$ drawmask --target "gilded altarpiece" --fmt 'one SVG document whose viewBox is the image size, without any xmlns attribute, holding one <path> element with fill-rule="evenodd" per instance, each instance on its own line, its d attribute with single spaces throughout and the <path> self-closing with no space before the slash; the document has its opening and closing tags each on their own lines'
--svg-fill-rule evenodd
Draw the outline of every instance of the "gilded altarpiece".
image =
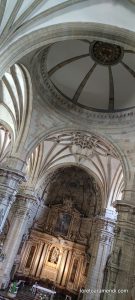
<svg viewBox="0 0 135 300">
<path fill-rule="evenodd" d="M 40 230 L 35 229 L 31 231 L 31 234 L 29 239 L 26 243 L 22 250 L 22 257 L 18 273 L 27 276 L 44 281 L 47 279 L 54 282 L 58 286 L 76 292 L 85 285 L 87 271 L 89 260 L 86 254 L 87 246 L 87 240 L 86 236 L 81 237 L 80 229 L 82 221 L 82 217 L 79 211 L 74 208 L 71 199 L 64 199 L 63 204 L 54 205 L 50 208 L 46 222 Z M 89 224 L 90 226 L 90 219 Z"/>
</svg>

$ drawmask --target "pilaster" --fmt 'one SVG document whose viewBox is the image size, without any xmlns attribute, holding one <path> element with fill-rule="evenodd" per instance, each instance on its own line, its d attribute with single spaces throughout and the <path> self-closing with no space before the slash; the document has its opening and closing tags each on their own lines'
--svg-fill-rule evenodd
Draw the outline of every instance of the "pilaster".
<svg viewBox="0 0 135 300">
<path fill-rule="evenodd" d="M 4 168 L 0 168 L 0 232 L 1 232 L 3 228 L 8 215 L 10 209 L 12 205 L 15 200 L 15 197 L 18 190 L 19 186 L 20 183 L 25 180 L 25 178 L 24 174 L 20 171 L 19 171 L 12 169 Z"/>
<path fill-rule="evenodd" d="M 103 281 L 104 271 L 107 259 L 111 251 L 112 242 L 113 242 L 114 233 L 115 221 L 113 217 L 113 211 L 110 219 L 110 215 L 105 211 L 100 215 L 96 217 L 95 218 L 93 224 L 92 235 L 90 239 L 90 246 L 89 253 L 91 257 L 90 262 L 86 285 L 86 290 L 90 290 L 94 291 L 98 290 L 99 292 L 102 288 Z M 96 293 L 86 292 L 84 295 L 83 299 L 86 300 L 96 300 L 100 299 L 100 293 Z"/>
<path fill-rule="evenodd" d="M 133 291 L 135 286 L 134 282 L 135 274 L 135 263 L 134 259 L 135 251 L 135 204 L 132 202 L 126 201 L 116 201 L 115 206 L 117 210 L 118 214 L 117 224 L 115 230 L 115 234 L 114 243 L 110 259 L 106 268 L 107 274 L 106 284 L 105 289 L 113 289 L 116 291 L 111 296 L 111 300 L 125 300 L 132 299 L 131 294 Z M 103 299 L 106 300 L 108 299 L 105 293 Z M 124 290 L 126 292 L 121 292 Z"/>
<path fill-rule="evenodd" d="M 16 256 L 23 236 L 25 232 L 28 221 L 30 217 L 31 211 L 31 205 L 32 205 L 34 201 L 36 204 L 36 199 L 34 196 L 25 194 L 26 195 L 18 194 L 16 197 L 16 201 L 14 204 L 14 215 L 4 246 L 3 250 L 6 256 L 6 258 L 4 262 L 0 264 L 0 286 L 6 287 L 7 286 L 10 279 L 10 275 Z"/>
</svg>

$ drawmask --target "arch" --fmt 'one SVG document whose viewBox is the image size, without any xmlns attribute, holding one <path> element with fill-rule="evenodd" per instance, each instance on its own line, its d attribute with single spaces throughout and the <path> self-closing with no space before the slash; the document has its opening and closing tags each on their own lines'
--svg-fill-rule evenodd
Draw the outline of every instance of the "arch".
<svg viewBox="0 0 135 300">
<path fill-rule="evenodd" d="M 72 131 L 73 132 L 78 132 L 78 131 L 85 135 L 85 134 L 89 134 L 94 135 L 100 140 L 101 140 L 114 150 L 117 156 L 121 163 L 123 171 L 124 181 L 125 183 L 130 180 L 131 175 L 130 172 L 130 167 L 128 159 L 124 155 L 122 151 L 118 145 L 109 137 L 107 136 L 106 138 L 106 135 L 100 134 L 94 131 L 91 132 L 82 128 L 84 126 L 82 126 L 79 128 L 73 128 L 73 126 L 67 128 L 63 127 L 55 129 L 57 130 L 52 129 L 45 132 L 41 133 L 41 135 L 34 139 L 33 142 L 34 143 L 30 143 L 26 156 L 26 161 L 28 158 L 37 146 L 37 145 L 46 140 L 50 137 L 56 134 L 67 133 Z"/>
<path fill-rule="evenodd" d="M 93 213 L 99 214 L 99 212 L 106 210 L 106 206 L 103 188 L 99 179 L 90 169 L 84 168 L 75 164 L 71 164 L 65 163 L 67 164 L 63 164 L 56 167 L 48 173 L 48 176 L 42 185 L 44 189 L 42 196 L 42 198 L 45 204 L 50 207 L 54 205 L 57 205 L 67 199 L 74 203 L 76 209 L 86 216 L 88 216 L 90 207 L 92 203 L 92 209 Z M 48 183 L 48 188 L 47 186 Z"/>
<path fill-rule="evenodd" d="M 93 175 L 96 180 L 99 184 L 102 191 L 102 196 L 104 199 L 104 207 L 111 207 L 113 201 L 117 199 L 118 195 L 120 195 L 122 187 L 126 185 L 126 180 L 129 175 L 125 167 L 125 162 L 127 162 L 124 156 L 122 156 L 121 152 L 118 147 L 115 147 L 115 144 L 104 136 L 100 136 L 91 132 L 80 129 L 69 129 L 57 130 L 42 136 L 40 143 L 36 145 L 35 144 L 35 148 L 31 148 L 31 152 L 29 152 L 29 158 L 32 152 L 32 158 L 35 150 L 41 145 L 40 149 L 41 151 L 35 157 L 36 161 L 32 160 L 32 167 L 31 171 L 33 174 L 33 166 L 38 166 L 38 171 L 34 169 L 34 173 L 36 177 L 29 181 L 30 185 L 36 188 L 37 194 L 42 194 L 41 187 L 44 183 L 45 178 L 50 176 L 49 174 L 61 166 L 62 167 L 68 165 L 75 165 L 80 167 L 88 172 Z M 83 143 L 88 138 L 90 139 L 90 143 L 97 142 L 97 147 L 94 143 L 94 148 L 91 148 L 92 144 L 86 145 L 84 149 L 82 148 L 77 149 L 77 152 L 74 152 L 73 147 L 74 141 L 73 143 L 72 137 L 78 138 L 78 133 Z M 62 144 L 56 140 L 60 138 L 58 137 L 63 137 L 72 143 L 68 145 Z M 96 152 L 102 145 L 107 148 L 101 153 Z M 89 147 L 93 151 L 91 156 L 87 151 L 87 149 L 89 153 Z M 112 164 L 114 164 L 113 173 L 112 170 Z M 81 151 L 85 151 L 86 148 L 86 154 Z M 109 179 L 109 175 L 111 171 L 111 176 Z M 110 166 L 108 170 L 108 162 Z M 111 154 L 110 148 L 113 152 Z M 77 144 L 74 145 L 78 147 Z"/>
<path fill-rule="evenodd" d="M 62 23 L 49 26 L 48 27 L 39 29 L 32 33 L 30 33 L 25 36 L 23 36 L 17 40 L 9 47 L 5 50 L 2 56 L 0 75 L 2 77 L 6 70 L 17 61 L 32 51 L 52 43 L 57 42 L 64 40 L 71 39 L 81 39 L 86 37 L 90 37 L 97 38 L 103 41 L 107 41 L 109 40 L 120 45 L 125 45 L 134 49 L 135 47 L 135 33 L 132 31 L 114 26 L 106 24 L 97 23 L 91 22 L 87 23 L 81 22 L 69 22 L 67 23 Z"/>
<path fill-rule="evenodd" d="M 78 167 L 80 169 L 81 169 L 87 173 L 88 175 L 93 177 L 97 183 L 100 189 L 102 200 L 102 205 L 103 203 L 104 195 L 102 183 L 101 182 L 97 175 L 98 174 L 96 174 L 91 170 L 87 167 L 82 165 L 80 165 L 78 166 L 77 164 L 73 163 L 62 163 L 64 164 L 60 164 L 54 167 L 51 167 L 53 168 L 49 170 L 46 174 L 46 180 L 51 174 L 53 177 L 53 174 L 56 174 L 57 170 L 62 169 L 60 168 L 65 168 L 73 166 Z M 44 190 L 42 196 L 43 198 L 44 196 Z M 44 178 L 43 183 L 45 180 Z"/>
<path fill-rule="evenodd" d="M 89 23 L 79 22 L 71 23 L 62 23 L 58 25 L 52 25 L 45 28 L 40 29 L 34 32 L 22 37 L 14 44 L 10 46 L 10 51 L 7 49 L 3 55 L 2 59 L 3 61 L 1 65 L 3 69 L 1 74 L 4 73 L 7 68 L 27 54 L 34 50 L 38 49 L 43 46 L 47 46 L 47 45 L 52 43 L 69 39 L 81 39 L 85 37 L 90 37 L 104 41 L 108 41 L 118 44 L 122 46 L 125 45 L 131 49 L 135 49 L 135 33 L 125 29 L 109 25 L 90 22 Z M 130 171 L 129 164 L 127 160 L 124 156 L 120 148 L 110 139 L 111 144 L 114 144 L 114 148 L 118 149 L 119 157 L 121 160 L 123 167 L 125 182 L 130 179 Z M 40 136 L 41 137 L 36 137 L 34 141 L 32 146 L 34 150 L 36 144 L 43 140 L 43 136 L 50 134 L 51 130 L 45 133 L 43 131 Z M 32 149 L 29 144 L 28 149 L 27 157 L 28 157 Z M 4 66 L 3 63 L 7 58 L 9 60 L 4 63 Z M 60 129 L 63 130 L 63 128 Z"/>
<path fill-rule="evenodd" d="M 1 120 L 0 118 L 0 125 L 1 125 L 7 130 L 8 130 L 11 136 L 11 144 L 13 144 L 14 140 L 14 133 L 11 126 L 9 125 L 10 124 L 5 121 L 6 120 Z"/>
<path fill-rule="evenodd" d="M 15 127 L 14 129 L 15 123 L 12 118 L 12 114 L 10 110 L 3 105 L 5 104 L 0 104 L 0 122 L 4 124 L 5 123 L 8 128 L 10 128 L 11 133 L 12 131 L 13 139 L 15 139 Z"/>
</svg>

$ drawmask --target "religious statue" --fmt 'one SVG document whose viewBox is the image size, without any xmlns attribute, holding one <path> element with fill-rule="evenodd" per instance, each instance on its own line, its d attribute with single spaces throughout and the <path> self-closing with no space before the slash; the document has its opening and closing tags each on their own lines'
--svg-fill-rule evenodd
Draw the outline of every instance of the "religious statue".
<svg viewBox="0 0 135 300">
<path fill-rule="evenodd" d="M 56 224 L 55 228 L 55 232 L 59 234 L 64 235 L 66 236 L 68 233 L 69 226 L 71 221 L 71 215 L 67 213 L 63 212 L 59 213 Z"/>
<path fill-rule="evenodd" d="M 63 199 L 63 204 L 65 208 L 66 206 L 66 210 L 68 210 L 72 209 L 73 205 L 72 198 L 69 196 L 65 196 Z"/>
<path fill-rule="evenodd" d="M 48 261 L 54 264 L 57 264 L 59 257 L 60 252 L 58 248 L 54 247 L 53 247 L 50 252 L 49 258 Z"/>
</svg>

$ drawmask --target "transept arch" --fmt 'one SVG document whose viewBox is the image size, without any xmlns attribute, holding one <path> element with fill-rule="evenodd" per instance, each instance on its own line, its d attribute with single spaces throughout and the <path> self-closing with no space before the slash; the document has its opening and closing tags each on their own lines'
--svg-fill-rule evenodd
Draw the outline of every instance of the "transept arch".
<svg viewBox="0 0 135 300">
<path fill-rule="evenodd" d="M 29 178 L 28 181 L 33 187 L 33 182 L 35 187 L 40 190 L 40 196 L 41 194 L 42 186 L 44 182 L 47 178 L 48 174 L 54 173 L 54 170 L 62 166 L 71 165 L 75 165 L 84 169 L 94 175 L 98 180 L 100 184 L 102 190 L 106 205 L 106 207 L 108 202 L 109 205 L 117 199 L 121 198 L 120 193 L 124 188 L 125 184 L 125 173 L 128 177 L 130 175 L 123 172 L 125 171 L 123 166 L 121 162 L 123 162 L 123 158 L 119 155 L 117 150 L 115 150 L 115 146 L 109 142 L 96 135 L 87 132 L 81 131 L 75 131 L 61 131 L 49 136 L 49 135 L 40 143 L 38 145 L 32 153 L 27 160 L 28 164 L 27 170 Z M 114 170 L 111 168 L 114 163 Z"/>
</svg>

